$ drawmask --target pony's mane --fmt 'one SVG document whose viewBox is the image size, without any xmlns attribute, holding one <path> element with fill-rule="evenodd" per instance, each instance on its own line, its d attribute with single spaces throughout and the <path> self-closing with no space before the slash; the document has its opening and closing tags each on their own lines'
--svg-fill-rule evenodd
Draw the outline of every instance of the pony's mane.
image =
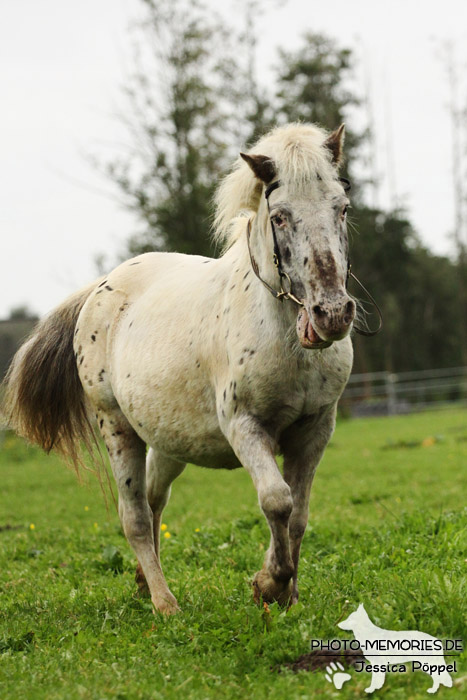
<svg viewBox="0 0 467 700">
<path fill-rule="evenodd" d="M 323 145 L 328 135 L 324 130 L 314 125 L 294 123 L 286 126 L 277 127 L 261 138 L 248 152 L 268 156 L 275 163 L 277 175 L 283 184 L 293 187 L 297 192 L 316 184 L 318 173 L 321 180 L 335 180 L 337 176 L 336 171 L 331 162 L 331 152 Z M 214 239 L 228 248 L 236 241 L 242 230 L 238 220 L 238 216 L 249 216 L 258 210 L 263 183 L 255 177 L 251 169 L 242 158 L 238 157 L 231 172 L 225 177 L 218 188 L 215 198 L 216 213 L 214 223 Z"/>
</svg>

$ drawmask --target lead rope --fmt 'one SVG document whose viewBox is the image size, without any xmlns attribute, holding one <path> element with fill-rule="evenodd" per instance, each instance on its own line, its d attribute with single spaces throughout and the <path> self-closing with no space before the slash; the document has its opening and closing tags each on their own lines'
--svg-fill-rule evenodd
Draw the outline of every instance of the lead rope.
<svg viewBox="0 0 467 700">
<path fill-rule="evenodd" d="M 273 241 L 274 252 L 273 257 L 274 264 L 278 272 L 280 283 L 280 291 L 278 291 L 266 282 L 260 275 L 258 265 L 252 253 L 250 244 L 251 226 L 251 218 L 247 223 L 247 244 L 251 265 L 254 273 L 261 282 L 275 298 L 281 301 L 285 299 L 290 300 L 302 307 L 303 303 L 292 293 L 292 283 L 288 274 L 283 270 L 281 260 L 280 253 L 273 221 L 270 219 Z M 346 289 L 350 276 L 354 279 L 364 292 L 377 311 L 379 318 L 379 324 L 377 329 L 373 330 L 367 330 L 359 327 L 354 324 L 353 328 L 361 335 L 369 337 L 375 335 L 381 331 L 383 324 L 383 319 L 381 310 L 371 294 L 354 274 L 351 269 L 351 265 L 349 261 L 348 265 L 346 281 Z M 266 186 L 265 193 L 265 197 L 269 212 L 269 197 L 271 193 L 281 185 L 280 179 Z M 350 191 L 350 182 L 345 178 L 338 178 L 343 184 L 345 192 Z M 284 280 L 286 280 L 288 289 L 284 289 Z"/>
</svg>

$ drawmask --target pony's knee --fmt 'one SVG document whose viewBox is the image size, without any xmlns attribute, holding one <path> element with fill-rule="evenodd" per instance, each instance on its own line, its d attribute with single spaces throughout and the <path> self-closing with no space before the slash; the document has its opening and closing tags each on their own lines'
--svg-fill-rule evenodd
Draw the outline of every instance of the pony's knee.
<svg viewBox="0 0 467 700">
<path fill-rule="evenodd" d="M 267 518 L 272 519 L 288 520 L 291 514 L 293 507 L 293 500 L 289 486 L 284 482 L 271 485 L 261 491 L 259 495 L 260 505 Z"/>
</svg>

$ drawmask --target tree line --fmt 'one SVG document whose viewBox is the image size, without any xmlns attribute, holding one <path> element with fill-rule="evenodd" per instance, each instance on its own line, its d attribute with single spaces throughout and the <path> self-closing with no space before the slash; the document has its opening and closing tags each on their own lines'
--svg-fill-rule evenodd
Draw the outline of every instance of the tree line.
<svg viewBox="0 0 467 700">
<path fill-rule="evenodd" d="M 129 238 L 127 256 L 157 249 L 216 256 L 209 233 L 214 189 L 236 155 L 273 126 L 296 120 L 315 123 L 332 130 L 346 121 L 346 162 L 343 174 L 352 181 L 352 208 L 349 220 L 349 236 L 353 269 L 379 302 L 384 316 L 384 332 L 370 340 L 356 336 L 354 372 L 403 371 L 467 364 L 464 332 L 467 310 L 464 294 L 465 263 L 434 254 L 421 242 L 404 210 L 384 210 L 367 205 L 364 194 L 367 183 L 356 174 L 368 145 L 368 132 L 354 130 L 348 113 L 360 107 L 357 95 L 350 89 L 354 61 L 351 49 L 339 46 L 332 38 L 310 32 L 303 35 L 300 45 L 293 51 L 279 50 L 271 76 L 265 85 L 255 77 L 256 21 L 264 8 L 260 0 L 236 6 L 245 13 L 245 30 L 238 31 L 199 0 L 142 0 L 146 15 L 136 32 L 134 69 L 125 87 L 126 105 L 123 116 L 129 137 L 129 148 L 102 166 L 121 194 L 124 204 L 136 214 L 139 225 Z M 350 285 L 350 291 L 364 300 L 358 288 Z M 377 320 L 374 314 L 368 317 L 370 325 Z"/>
</svg>

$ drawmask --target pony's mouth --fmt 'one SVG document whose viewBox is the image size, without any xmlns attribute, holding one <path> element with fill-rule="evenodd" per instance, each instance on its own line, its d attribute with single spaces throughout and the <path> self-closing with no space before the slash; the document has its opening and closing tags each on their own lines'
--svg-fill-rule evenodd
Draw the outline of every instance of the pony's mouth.
<svg viewBox="0 0 467 700">
<path fill-rule="evenodd" d="M 327 341 L 322 339 L 315 330 L 311 322 L 305 307 L 302 307 L 298 313 L 296 328 L 298 337 L 301 345 L 307 349 L 323 349 L 329 347 L 333 341 Z"/>
</svg>

